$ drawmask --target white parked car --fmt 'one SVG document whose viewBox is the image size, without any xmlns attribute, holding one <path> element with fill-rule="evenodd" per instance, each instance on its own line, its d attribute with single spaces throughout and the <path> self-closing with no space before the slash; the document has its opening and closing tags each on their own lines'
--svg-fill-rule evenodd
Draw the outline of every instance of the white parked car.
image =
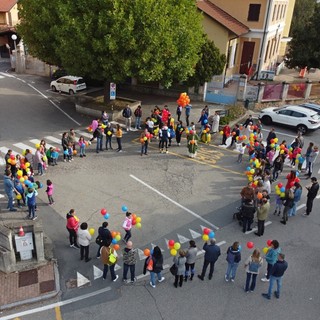
<svg viewBox="0 0 320 320">
<path fill-rule="evenodd" d="M 264 109 L 260 112 L 259 118 L 263 124 L 270 125 L 273 123 L 277 123 L 293 127 L 304 134 L 309 130 L 314 130 L 320 128 L 320 118 L 317 112 L 306 108 L 301 106 L 285 106 L 281 107 L 272 107 Z"/>
<path fill-rule="evenodd" d="M 64 76 L 55 80 L 50 83 L 50 86 L 53 91 L 59 91 L 69 93 L 70 95 L 74 94 L 79 91 L 86 89 L 86 83 L 85 83 L 83 78 L 82 77 L 68 76 Z"/>
</svg>

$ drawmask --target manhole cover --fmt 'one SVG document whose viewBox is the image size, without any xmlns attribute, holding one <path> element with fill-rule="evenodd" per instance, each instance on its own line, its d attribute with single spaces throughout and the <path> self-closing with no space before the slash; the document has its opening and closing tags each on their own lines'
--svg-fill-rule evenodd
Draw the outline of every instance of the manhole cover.
<svg viewBox="0 0 320 320">
<path fill-rule="evenodd" d="M 37 269 L 33 269 L 31 270 L 19 272 L 19 287 L 23 287 L 38 283 L 38 271 Z"/>
</svg>

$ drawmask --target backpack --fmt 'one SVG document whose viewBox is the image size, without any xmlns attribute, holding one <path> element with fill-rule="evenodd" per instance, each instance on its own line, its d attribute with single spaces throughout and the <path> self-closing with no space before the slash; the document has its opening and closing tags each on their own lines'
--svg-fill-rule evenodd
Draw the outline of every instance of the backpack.
<svg viewBox="0 0 320 320">
<path fill-rule="evenodd" d="M 258 272 L 258 271 L 260 267 L 260 263 L 258 262 L 251 261 L 249 264 L 249 271 L 252 272 Z"/>
<path fill-rule="evenodd" d="M 153 269 L 153 260 L 151 256 L 150 256 L 147 261 L 146 264 L 146 268 L 148 271 L 152 271 Z"/>
</svg>

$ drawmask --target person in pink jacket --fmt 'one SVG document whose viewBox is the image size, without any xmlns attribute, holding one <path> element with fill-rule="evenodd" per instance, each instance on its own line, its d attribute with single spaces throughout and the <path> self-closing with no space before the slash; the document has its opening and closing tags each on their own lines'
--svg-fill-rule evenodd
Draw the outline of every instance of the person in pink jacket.
<svg viewBox="0 0 320 320">
<path fill-rule="evenodd" d="M 72 209 L 67 213 L 66 217 L 67 221 L 66 227 L 69 233 L 69 237 L 70 245 L 71 248 L 80 248 L 77 242 L 77 232 L 79 228 L 79 220 L 75 215 L 75 211 L 76 210 Z"/>
<path fill-rule="evenodd" d="M 132 214 L 130 212 L 126 212 L 126 218 L 123 224 L 123 227 L 126 233 L 123 239 L 124 242 L 129 242 L 127 241 L 131 238 L 132 220 Z"/>
<path fill-rule="evenodd" d="M 54 203 L 53 196 L 52 198 L 54 189 L 53 184 L 51 181 L 52 180 L 47 180 L 47 187 L 46 192 L 48 197 L 49 205 L 53 205 Z"/>
</svg>

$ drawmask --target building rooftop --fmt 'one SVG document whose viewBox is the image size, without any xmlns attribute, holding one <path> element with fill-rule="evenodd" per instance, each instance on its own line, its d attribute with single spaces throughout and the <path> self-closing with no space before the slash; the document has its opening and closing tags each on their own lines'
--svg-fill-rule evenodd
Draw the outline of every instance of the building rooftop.
<svg viewBox="0 0 320 320">
<path fill-rule="evenodd" d="M 248 27 L 226 12 L 208 0 L 198 0 L 197 2 L 197 6 L 199 10 L 200 10 L 225 27 L 236 35 L 239 36 L 247 33 L 250 31 L 249 27 Z"/>
<path fill-rule="evenodd" d="M 17 0 L 0 0 L 0 12 L 9 12 L 12 8 L 17 2 Z"/>
</svg>

